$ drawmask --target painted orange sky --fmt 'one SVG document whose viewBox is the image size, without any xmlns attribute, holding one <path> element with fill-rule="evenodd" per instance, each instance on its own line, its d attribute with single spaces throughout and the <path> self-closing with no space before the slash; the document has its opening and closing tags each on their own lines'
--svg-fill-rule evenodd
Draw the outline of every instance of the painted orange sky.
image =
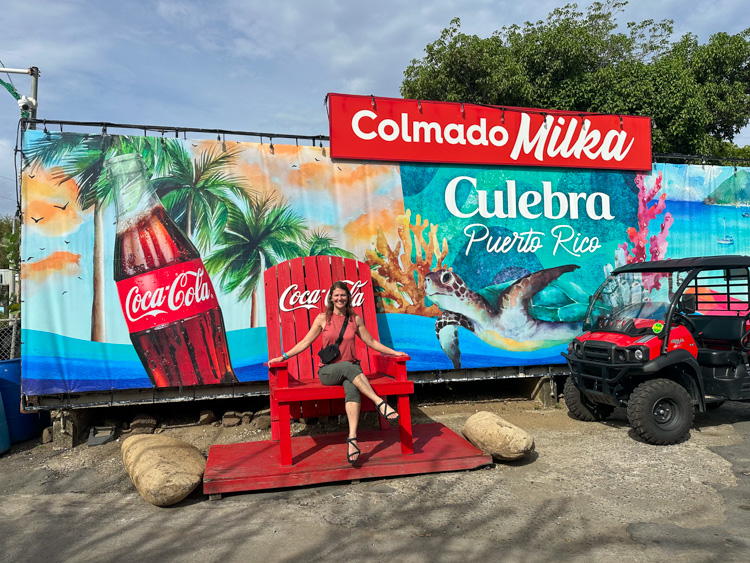
<svg viewBox="0 0 750 563">
<path fill-rule="evenodd" d="M 245 148 L 234 165 L 233 173 L 244 179 L 250 193 L 273 193 L 286 200 L 302 214 L 311 229 L 322 228 L 335 238 L 338 245 L 358 254 L 369 248 L 379 226 L 392 237 L 396 236 L 395 217 L 404 213 L 400 190 L 400 179 L 397 165 L 391 164 L 333 161 L 328 157 L 328 148 L 289 144 L 274 144 L 273 152 L 266 140 L 263 144 L 255 143 L 242 144 Z M 216 150 L 217 141 L 203 141 L 193 148 L 195 156 L 206 150 Z M 320 211 L 335 204 L 335 217 Z"/>
<path fill-rule="evenodd" d="M 394 164 L 368 163 L 353 161 L 331 161 L 328 148 L 301 144 L 273 144 L 273 151 L 267 138 L 261 142 L 241 142 L 242 150 L 230 169 L 232 174 L 241 177 L 250 195 L 273 194 L 303 216 L 309 230 L 321 229 L 334 239 L 336 245 L 345 248 L 361 258 L 371 246 L 380 226 L 389 240 L 398 240 L 395 216 L 404 214 L 398 166 Z M 188 148 L 196 160 L 205 152 L 235 148 L 237 141 L 203 140 L 189 142 Z"/>
<path fill-rule="evenodd" d="M 397 216 L 405 214 L 403 208 L 399 209 L 383 209 L 370 213 L 364 213 L 354 221 L 350 222 L 344 227 L 343 232 L 350 240 L 362 243 L 369 243 L 377 231 L 377 227 L 381 226 L 385 231 L 389 231 L 388 226 L 395 225 L 395 220 Z"/>
<path fill-rule="evenodd" d="M 30 173 L 24 174 L 22 181 L 23 206 L 25 228 L 39 229 L 45 236 L 62 236 L 76 230 L 83 221 L 76 200 L 78 193 L 78 186 L 74 180 L 69 180 L 59 184 L 59 179 L 61 172 L 59 168 L 53 168 L 45 170 L 39 168 Z"/>
<path fill-rule="evenodd" d="M 21 267 L 21 277 L 31 282 L 42 283 L 54 275 L 76 276 L 80 275 L 81 271 L 80 260 L 82 255 L 64 251 L 55 251 L 48 256 L 39 260 L 23 263 Z"/>
</svg>

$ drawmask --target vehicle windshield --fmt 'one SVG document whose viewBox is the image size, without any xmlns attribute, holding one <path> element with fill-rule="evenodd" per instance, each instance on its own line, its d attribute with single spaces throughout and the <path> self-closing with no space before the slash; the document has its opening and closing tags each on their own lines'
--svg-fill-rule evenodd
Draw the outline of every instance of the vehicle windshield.
<svg viewBox="0 0 750 563">
<path fill-rule="evenodd" d="M 677 272 L 627 272 L 609 276 L 601 287 L 596 299 L 590 305 L 585 322 L 588 327 L 597 327 L 605 321 L 611 321 L 607 324 L 624 325 L 629 321 L 645 320 L 665 322 L 671 298 L 687 275 L 686 270 Z"/>
</svg>

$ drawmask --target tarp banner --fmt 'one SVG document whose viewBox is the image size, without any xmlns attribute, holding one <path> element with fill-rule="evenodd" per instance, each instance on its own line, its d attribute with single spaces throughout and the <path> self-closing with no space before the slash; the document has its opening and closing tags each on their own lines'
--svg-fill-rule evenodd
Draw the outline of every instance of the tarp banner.
<svg viewBox="0 0 750 563">
<path fill-rule="evenodd" d="M 268 379 L 262 272 L 274 264 L 297 256 L 330 255 L 353 257 L 370 265 L 378 312 L 379 335 L 387 345 L 410 354 L 410 371 L 562 364 L 560 353 L 579 330 L 589 297 L 612 267 L 631 261 L 747 252 L 750 232 L 750 183 L 747 169 L 658 165 L 649 173 L 560 168 L 375 163 L 332 160 L 327 148 L 287 145 L 26 131 L 23 138 L 22 327 L 23 394 L 30 395 L 258 381 Z"/>
<path fill-rule="evenodd" d="M 331 154 L 333 158 L 369 160 L 473 164 L 541 166 L 647 171 L 651 169 L 651 122 L 649 117 L 543 110 L 458 103 L 328 94 Z"/>
</svg>

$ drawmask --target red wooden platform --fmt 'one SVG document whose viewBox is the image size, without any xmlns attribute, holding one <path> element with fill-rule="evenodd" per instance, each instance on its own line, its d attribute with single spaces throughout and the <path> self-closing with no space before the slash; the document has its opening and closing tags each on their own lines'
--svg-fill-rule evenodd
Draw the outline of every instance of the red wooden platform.
<svg viewBox="0 0 750 563">
<path fill-rule="evenodd" d="M 204 494 L 211 495 L 225 493 L 301 486 L 340 481 L 472 469 L 491 464 L 492 458 L 477 449 L 466 440 L 440 423 L 432 423 L 413 426 L 414 454 L 402 455 L 397 427 L 387 430 L 360 430 L 358 442 L 362 453 L 354 467 L 346 461 L 346 432 L 292 438 L 293 466 L 281 466 L 279 458 L 279 443 L 275 441 L 250 442 L 225 445 L 215 445 L 210 448 L 203 484 Z"/>
</svg>

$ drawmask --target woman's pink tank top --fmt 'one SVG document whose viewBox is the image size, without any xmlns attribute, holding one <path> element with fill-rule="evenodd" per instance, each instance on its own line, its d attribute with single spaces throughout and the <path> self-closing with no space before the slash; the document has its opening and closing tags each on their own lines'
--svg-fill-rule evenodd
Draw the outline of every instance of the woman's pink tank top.
<svg viewBox="0 0 750 563">
<path fill-rule="evenodd" d="M 353 315 L 349 320 L 342 342 L 339 346 L 340 354 L 338 358 L 331 363 L 337 363 L 342 361 L 357 362 L 355 347 L 356 324 Z M 322 332 L 322 348 L 335 343 L 339 335 L 345 319 L 344 315 L 337 315 L 333 314 L 330 320 L 325 326 Z"/>
</svg>

